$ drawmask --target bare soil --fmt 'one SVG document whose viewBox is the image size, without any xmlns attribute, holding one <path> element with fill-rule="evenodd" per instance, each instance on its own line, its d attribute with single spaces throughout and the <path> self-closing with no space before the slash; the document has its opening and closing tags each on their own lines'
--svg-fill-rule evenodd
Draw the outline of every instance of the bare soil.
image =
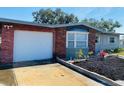
<svg viewBox="0 0 124 93">
<path fill-rule="evenodd" d="M 116 56 L 112 56 L 108 57 L 106 58 L 108 59 L 101 61 L 100 58 L 96 57 L 91 58 L 87 61 L 72 63 L 74 64 L 81 67 L 91 71 L 94 72 L 98 73 L 99 74 L 103 75 L 113 80 L 124 80 L 124 60 L 119 58 Z"/>
</svg>

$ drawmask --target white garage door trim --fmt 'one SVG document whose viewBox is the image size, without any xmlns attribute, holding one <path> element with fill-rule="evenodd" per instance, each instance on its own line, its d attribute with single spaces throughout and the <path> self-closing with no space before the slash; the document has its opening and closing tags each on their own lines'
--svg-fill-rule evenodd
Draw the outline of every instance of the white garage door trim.
<svg viewBox="0 0 124 93">
<path fill-rule="evenodd" d="M 40 60 L 49 59 L 53 57 L 53 33 L 51 32 L 41 32 L 31 31 L 15 30 L 14 33 L 14 40 L 13 59 L 14 62 L 28 61 L 35 60 Z"/>
</svg>

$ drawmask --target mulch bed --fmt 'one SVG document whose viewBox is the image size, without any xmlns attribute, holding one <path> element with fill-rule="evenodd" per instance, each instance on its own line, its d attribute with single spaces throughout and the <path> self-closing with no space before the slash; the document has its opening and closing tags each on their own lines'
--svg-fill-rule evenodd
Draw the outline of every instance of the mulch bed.
<svg viewBox="0 0 124 93">
<path fill-rule="evenodd" d="M 106 61 L 102 61 L 97 57 L 90 58 L 88 61 L 85 61 L 73 63 L 74 64 L 81 67 L 86 69 L 97 73 L 105 76 L 113 80 L 124 80 L 124 60 L 119 58 L 115 56 L 108 56 Z"/>
</svg>

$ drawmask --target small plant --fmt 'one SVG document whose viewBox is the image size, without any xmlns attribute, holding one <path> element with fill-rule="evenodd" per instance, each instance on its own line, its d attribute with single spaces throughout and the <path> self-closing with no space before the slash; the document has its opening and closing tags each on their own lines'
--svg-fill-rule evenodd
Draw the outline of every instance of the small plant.
<svg viewBox="0 0 124 93">
<path fill-rule="evenodd" d="M 113 49 L 105 49 L 104 51 L 108 53 L 118 53 L 124 50 L 122 49 L 124 48 L 117 48 Z"/>
<path fill-rule="evenodd" d="M 103 50 L 101 50 L 99 54 L 101 61 L 105 60 L 107 55 L 109 54 L 105 51 Z"/>
<path fill-rule="evenodd" d="M 91 51 L 87 53 L 89 54 L 87 55 L 92 56 L 94 54 L 93 51 Z"/>
<path fill-rule="evenodd" d="M 77 54 L 77 58 L 80 59 L 84 58 L 84 54 L 82 49 L 81 48 Z"/>
<path fill-rule="evenodd" d="M 124 48 L 120 48 L 119 47 L 120 51 L 124 51 Z"/>
<path fill-rule="evenodd" d="M 113 52 L 116 53 L 118 53 L 122 50 L 119 48 L 115 48 Z"/>
</svg>

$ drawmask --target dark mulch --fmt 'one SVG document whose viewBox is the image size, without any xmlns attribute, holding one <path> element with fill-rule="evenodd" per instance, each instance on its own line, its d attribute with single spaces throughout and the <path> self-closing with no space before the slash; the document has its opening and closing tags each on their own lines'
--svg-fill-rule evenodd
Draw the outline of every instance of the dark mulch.
<svg viewBox="0 0 124 93">
<path fill-rule="evenodd" d="M 86 69 L 97 73 L 105 76 L 111 79 L 116 80 L 124 80 L 124 60 L 119 58 L 115 56 L 111 56 L 106 58 L 108 59 L 105 61 L 101 61 L 98 57 L 96 58 L 97 57 L 91 58 L 87 61 L 74 63 L 76 65 Z"/>
</svg>

